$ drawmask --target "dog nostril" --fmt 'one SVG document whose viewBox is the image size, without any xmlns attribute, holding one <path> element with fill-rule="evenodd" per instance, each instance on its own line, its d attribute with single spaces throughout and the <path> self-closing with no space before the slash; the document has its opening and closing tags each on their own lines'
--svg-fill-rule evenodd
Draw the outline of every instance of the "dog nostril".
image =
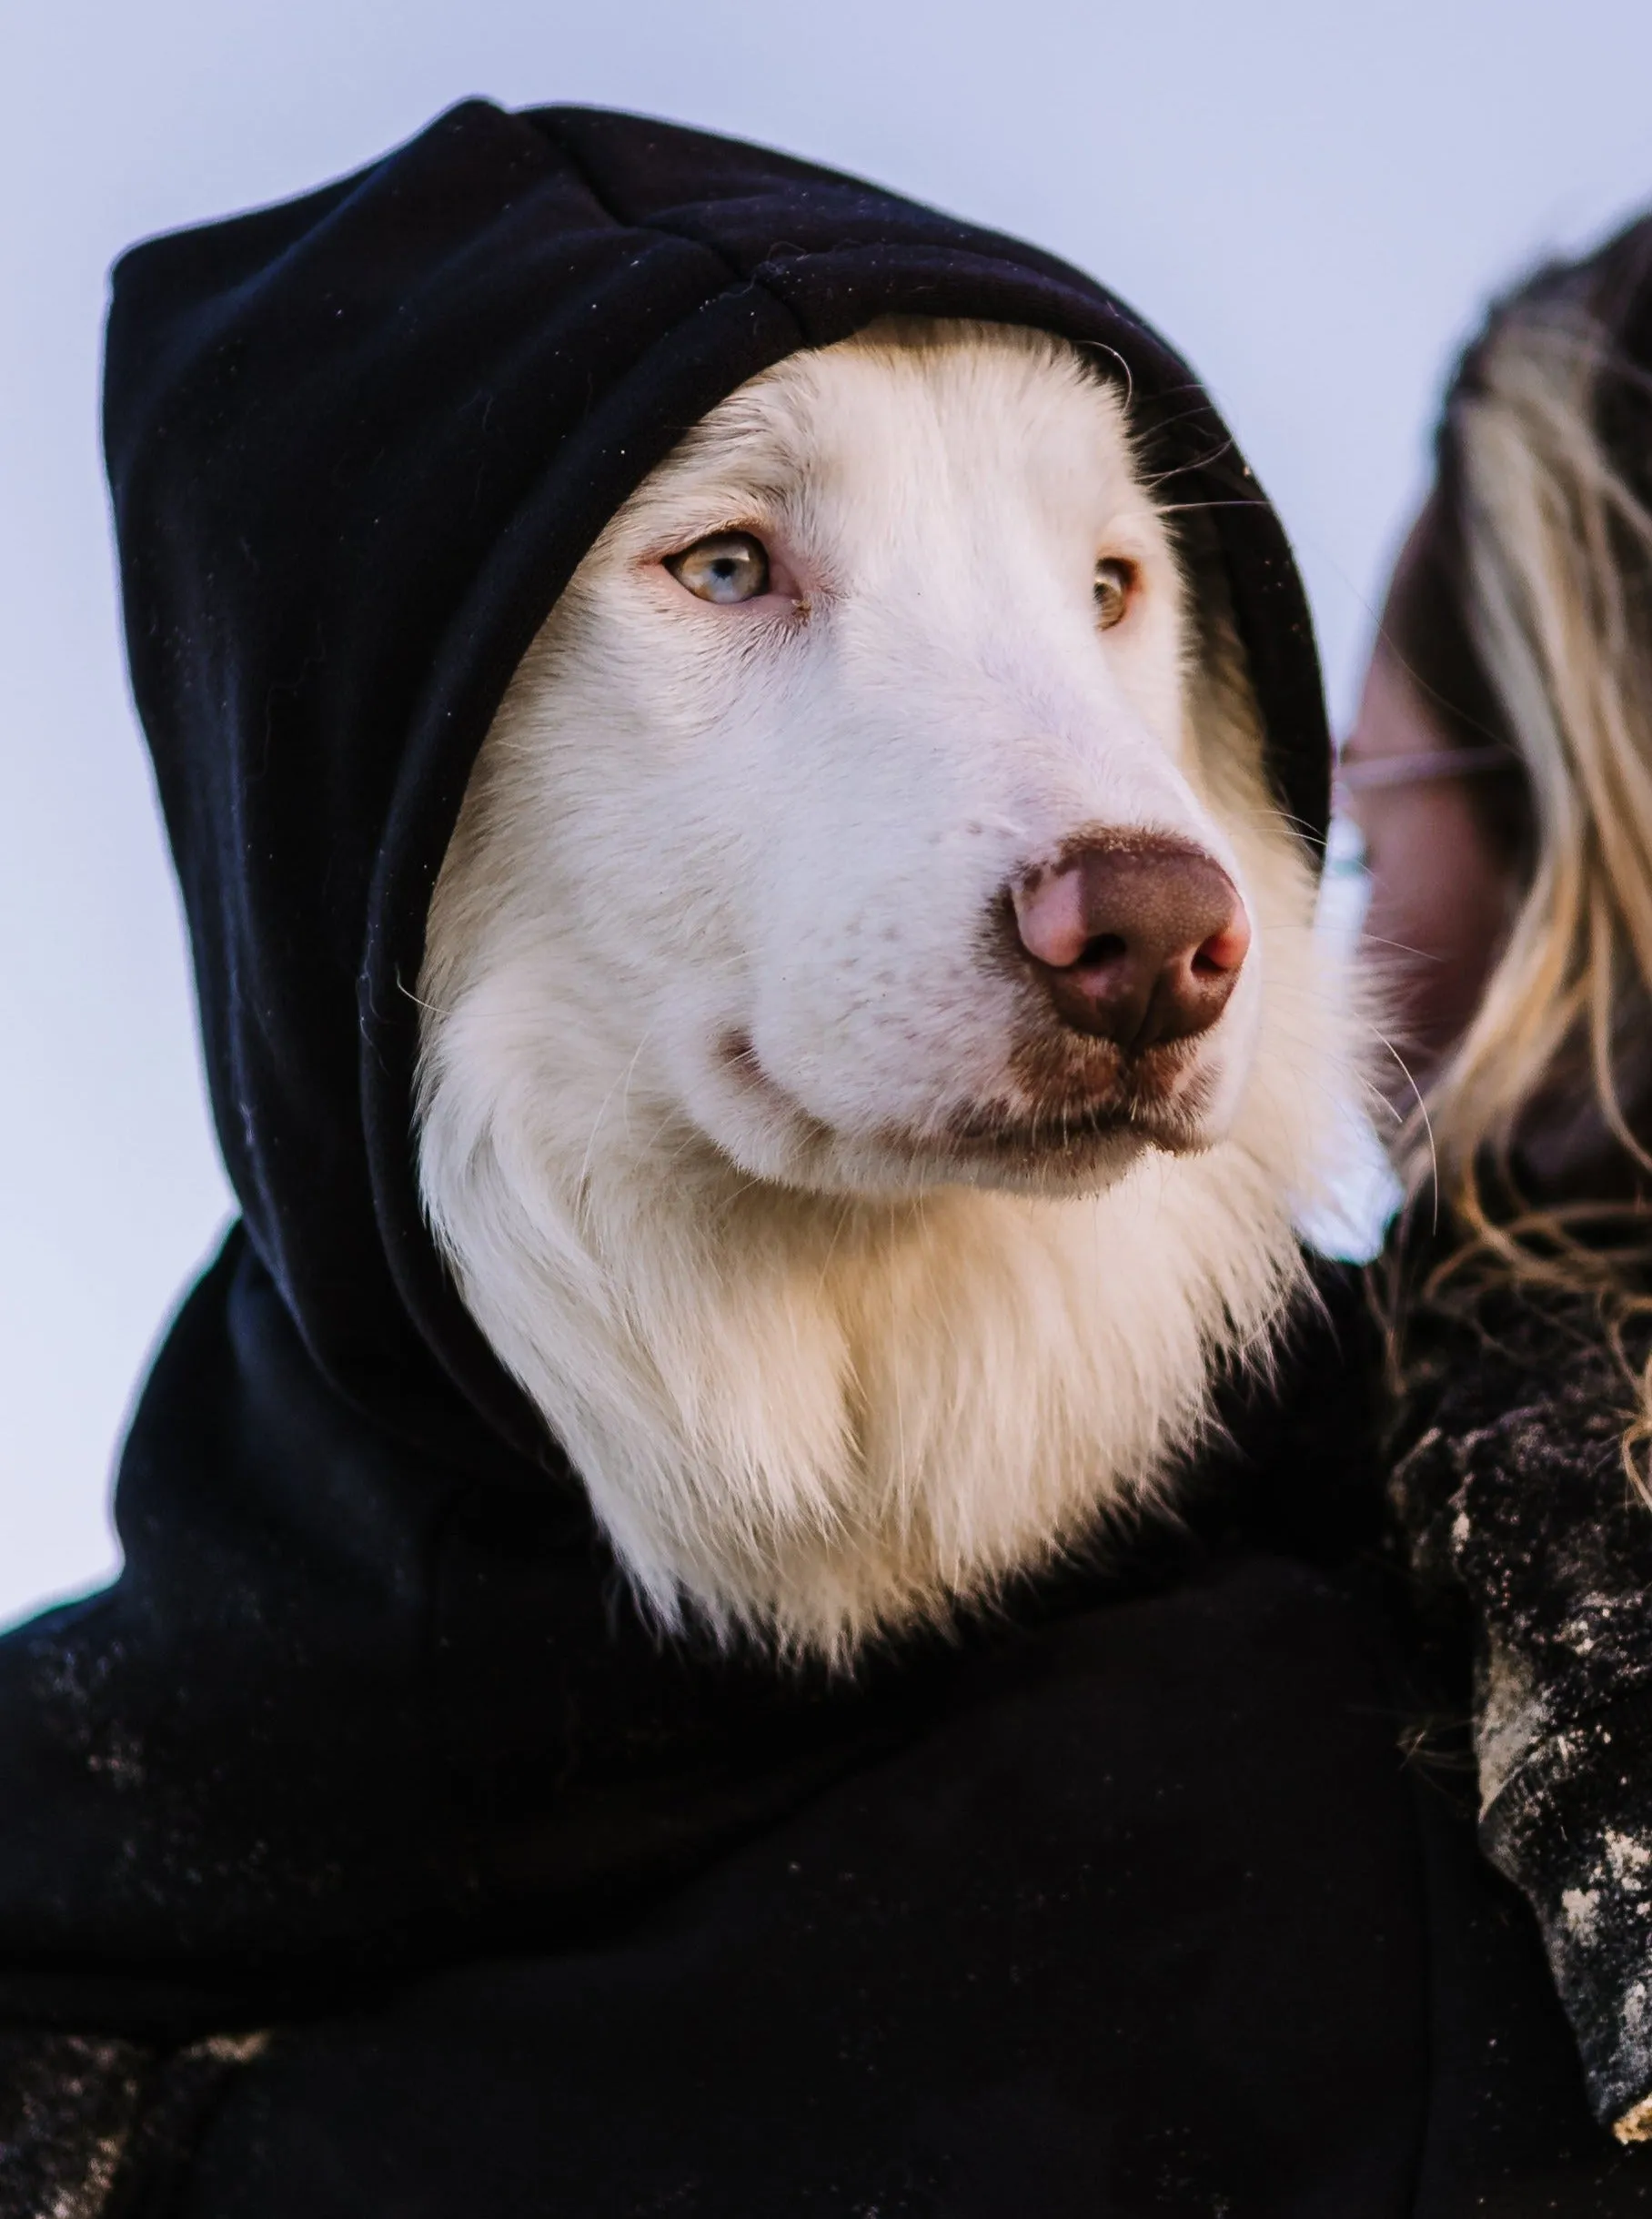
<svg viewBox="0 0 1652 2219">
<path fill-rule="evenodd" d="M 1193 968 L 1202 976 L 1222 975 L 1238 970 L 1248 952 L 1249 939 L 1248 922 L 1241 924 L 1231 923 L 1203 943 L 1193 956 Z"/>
<path fill-rule="evenodd" d="M 1099 836 L 1068 851 L 1056 866 L 1030 874 L 1011 894 L 1019 943 L 1062 1022 L 1074 1031 L 1133 1050 L 1191 1037 L 1213 1026 L 1224 1007 L 1248 953 L 1251 929 L 1237 891 L 1215 859 L 1186 842 L 1145 833 Z"/>
</svg>

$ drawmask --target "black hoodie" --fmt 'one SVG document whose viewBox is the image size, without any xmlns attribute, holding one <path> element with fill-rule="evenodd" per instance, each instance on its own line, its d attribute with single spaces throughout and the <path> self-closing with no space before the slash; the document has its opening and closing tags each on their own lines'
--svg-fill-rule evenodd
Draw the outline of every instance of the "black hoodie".
<svg viewBox="0 0 1652 2219">
<path fill-rule="evenodd" d="M 1339 1588 L 1258 1543 L 1274 1501 L 1358 1463 L 1267 1418 L 1249 1465 L 1254 1515 L 1215 1547 L 1184 1537 L 1109 1579 L 1079 1570 L 1037 1585 L 954 1641 L 912 1640 L 841 1684 L 651 1638 L 615 1575 L 574 1477 L 458 1304 L 417 1207 L 410 1107 L 425 912 L 474 758 L 516 663 L 596 533 L 687 428 L 756 371 L 892 312 L 990 318 L 1058 332 L 1120 366 L 1152 463 L 1209 518 L 1266 728 L 1279 802 L 1316 841 L 1326 810 L 1327 751 L 1309 622 L 1279 524 L 1192 375 L 1147 328 L 1093 283 L 1040 253 L 798 161 L 619 115 L 470 103 L 361 173 L 297 202 L 139 247 L 117 268 L 107 343 L 106 431 L 133 679 L 185 891 L 217 1127 L 244 1215 L 175 1323 L 145 1391 L 119 1469 L 120 1580 L 0 1641 L 0 2014 L 17 2033 L 0 2209 L 106 2208 L 252 2213 L 790 2212 L 1401 2211 L 1427 2171 L 1428 1916 L 1375 1636 Z"/>
</svg>

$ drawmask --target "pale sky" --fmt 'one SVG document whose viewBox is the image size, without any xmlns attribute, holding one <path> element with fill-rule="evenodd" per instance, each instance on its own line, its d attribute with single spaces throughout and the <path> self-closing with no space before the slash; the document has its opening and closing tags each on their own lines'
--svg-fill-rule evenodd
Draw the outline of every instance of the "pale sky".
<svg viewBox="0 0 1652 2219">
<path fill-rule="evenodd" d="M 33 0 L 1 23 L 0 317 L 0 1619 L 103 1577 L 113 1561 L 105 1506 L 127 1400 L 167 1313 L 231 1212 L 205 1113 L 177 910 L 121 663 L 96 422 L 105 270 L 135 237 L 299 191 L 372 157 L 463 95 L 630 106 L 778 145 L 1031 238 L 1094 272 L 1147 314 L 1201 370 L 1286 519 L 1311 588 L 1336 714 L 1346 716 L 1385 559 L 1417 491 L 1434 392 L 1488 290 L 1545 249 L 1578 245 L 1652 196 L 1652 9 L 1635 0 L 1401 0 L 1354 9 L 1314 0 L 1163 0 L 1133 10 L 1035 1 L 838 0 L 825 7 L 657 0 L 577 7 L 506 0 Z"/>
</svg>

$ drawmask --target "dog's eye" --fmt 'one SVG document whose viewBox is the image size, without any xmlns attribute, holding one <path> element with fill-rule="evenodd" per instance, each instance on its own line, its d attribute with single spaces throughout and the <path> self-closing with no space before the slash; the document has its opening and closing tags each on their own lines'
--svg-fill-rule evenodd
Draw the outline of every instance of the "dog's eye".
<svg viewBox="0 0 1652 2219">
<path fill-rule="evenodd" d="M 1115 626 L 1125 615 L 1136 581 L 1136 570 L 1133 563 L 1121 558 L 1105 558 L 1096 563 L 1093 590 L 1099 627 L 1104 630 Z"/>
<path fill-rule="evenodd" d="M 697 598 L 715 603 L 737 603 L 758 598 L 769 590 L 770 570 L 768 555 L 761 541 L 750 534 L 731 532 L 711 535 L 666 560 L 666 568 Z"/>
</svg>

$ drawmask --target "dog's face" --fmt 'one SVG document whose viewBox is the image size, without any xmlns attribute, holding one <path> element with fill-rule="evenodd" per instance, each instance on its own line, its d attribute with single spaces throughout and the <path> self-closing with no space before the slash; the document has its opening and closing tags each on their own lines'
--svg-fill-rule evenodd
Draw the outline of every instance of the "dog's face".
<svg viewBox="0 0 1652 2219">
<path fill-rule="evenodd" d="M 1184 702 L 1184 593 L 1166 530 L 1133 463 L 1118 398 L 1071 349 L 1016 333 L 950 345 L 894 335 L 793 358 L 724 404 L 627 505 L 582 567 L 517 683 L 506 722 L 521 761 L 510 806 L 534 821 L 520 854 L 601 1021 L 628 1027 L 629 1093 L 664 1103 L 750 1176 L 821 1191 L 886 1191 L 953 1181 L 1065 1190 L 1104 1182 L 1146 1148 L 1200 1149 L 1228 1129 L 1254 1052 L 1265 950 L 1255 943 L 1244 861 L 1203 792 Z"/>
<path fill-rule="evenodd" d="M 1264 1337 L 1300 1269 L 1290 1210 L 1334 1117 L 1342 1045 L 1310 944 L 1311 875 L 1265 785 L 1254 711 L 1212 580 L 1190 590 L 1131 450 L 1120 401 L 1068 347 L 998 327 L 894 328 L 786 362 L 722 404 L 617 514 L 525 657 L 480 755 L 434 900 L 421 995 L 420 1169 L 427 1210 L 474 1316 L 570 1454 L 622 1561 L 667 1620 L 690 1599 L 711 1619 L 841 1654 L 871 1628 L 936 1611 L 1078 1538 L 1107 1503 L 1147 1490 L 1201 1422 L 1213 1355 Z"/>
</svg>

